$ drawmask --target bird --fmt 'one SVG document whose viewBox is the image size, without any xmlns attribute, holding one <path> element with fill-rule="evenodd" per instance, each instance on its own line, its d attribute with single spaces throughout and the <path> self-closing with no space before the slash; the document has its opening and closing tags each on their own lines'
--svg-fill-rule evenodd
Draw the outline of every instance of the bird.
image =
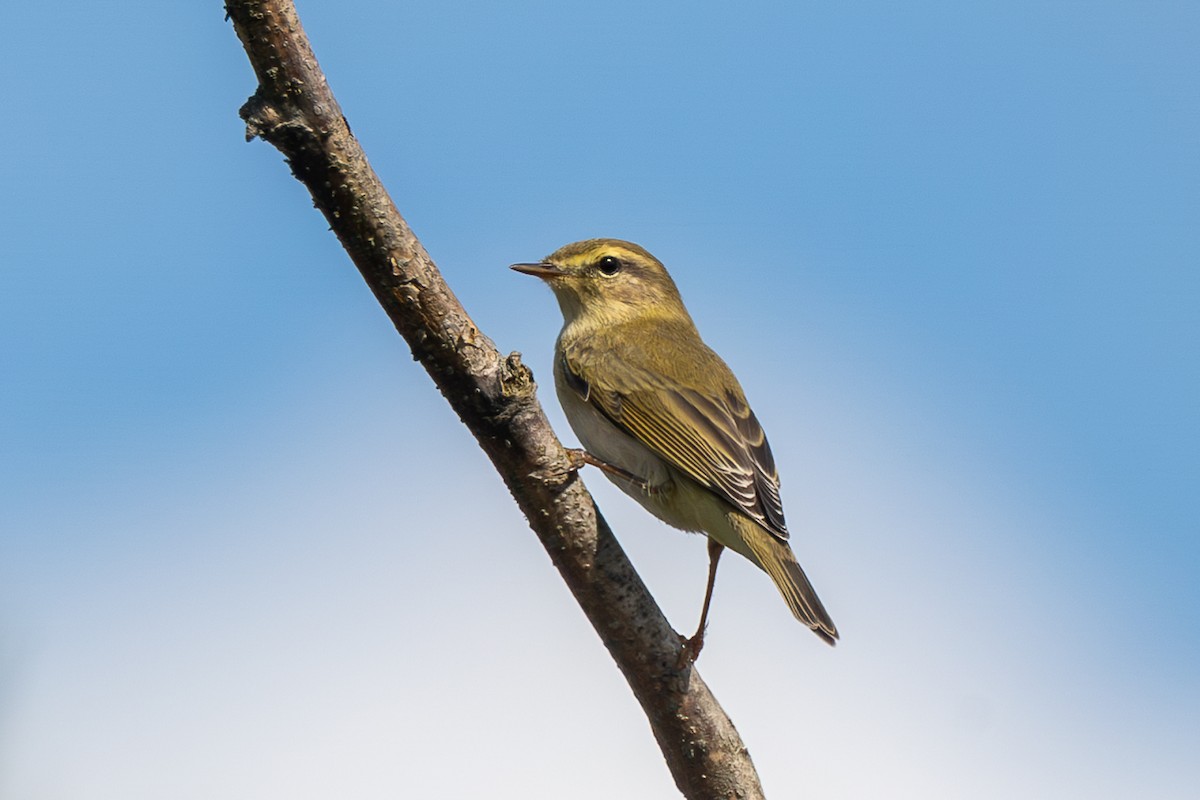
<svg viewBox="0 0 1200 800">
<path fill-rule="evenodd" d="M 511 264 L 513 270 L 542 279 L 553 290 L 564 319 L 554 352 L 553 374 L 558 400 L 583 449 L 571 452 L 578 469 L 587 463 L 600 468 L 613 483 L 661 521 L 676 528 L 708 535 L 709 572 L 699 625 L 693 636 L 682 638 L 681 662 L 694 662 L 703 647 L 718 562 L 726 547 L 746 558 L 770 577 L 795 617 L 831 646 L 840 635 L 791 548 L 782 506 L 778 473 L 766 436 L 732 370 L 703 341 L 676 286 L 663 264 L 642 246 L 621 239 L 597 238 L 567 244 L 539 262 Z"/>
</svg>

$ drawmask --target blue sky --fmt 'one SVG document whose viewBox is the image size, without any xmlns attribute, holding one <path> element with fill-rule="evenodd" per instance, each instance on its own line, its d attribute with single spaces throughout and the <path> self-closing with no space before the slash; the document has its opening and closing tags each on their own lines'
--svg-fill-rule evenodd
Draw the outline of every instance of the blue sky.
<svg viewBox="0 0 1200 800">
<path fill-rule="evenodd" d="M 701 671 L 736 722 L 773 797 L 1190 797 L 1200 779 L 1200 367 L 1200 87 L 1200 11 L 1191 3 L 754 3 L 742 8 L 616 2 L 581 11 L 552 4 L 361 3 L 302 4 L 301 15 L 345 113 L 398 204 L 484 332 L 547 378 L 559 311 L 545 288 L 506 269 L 576 239 L 611 235 L 640 242 L 668 264 L 706 338 L 737 371 L 774 445 L 795 546 L 844 636 L 830 651 L 794 623 L 764 576 L 745 563 L 723 564 Z M 0 797 L 277 798 L 436 796 L 671 797 L 674 791 L 639 709 L 476 445 L 412 359 L 278 154 L 262 142 L 245 143 L 237 109 L 254 88 L 252 73 L 218 2 L 120 8 L 14 7 L 0 59 L 5 233 L 0 240 Z M 586 476 L 604 512 L 676 628 L 690 630 L 703 592 L 705 548 L 653 520 L 595 475 Z M 546 390 L 555 427 L 574 440 Z"/>
</svg>

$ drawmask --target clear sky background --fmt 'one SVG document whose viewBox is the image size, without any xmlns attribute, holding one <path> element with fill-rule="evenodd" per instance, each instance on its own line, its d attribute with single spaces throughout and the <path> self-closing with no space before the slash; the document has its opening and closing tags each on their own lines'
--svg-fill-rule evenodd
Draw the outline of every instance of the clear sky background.
<svg viewBox="0 0 1200 800">
<path fill-rule="evenodd" d="M 670 267 L 705 337 L 737 371 L 774 445 L 795 546 L 844 636 L 831 650 L 795 623 L 764 574 L 726 558 L 700 669 L 739 727 L 772 798 L 1193 798 L 1200 777 L 1200 11 L 1194 2 L 608 3 L 600 5 L 305 1 L 300 12 L 343 109 L 394 198 L 484 332 L 531 363 L 558 431 L 573 443 L 547 385 L 559 311 L 545 287 L 506 268 L 576 239 L 608 235 L 641 242 Z M 237 110 L 255 85 L 238 40 L 217 3 L 9 4 L 0 59 L 3 233 L 0 237 L 0 796 L 6 800 L 477 797 L 667 798 L 677 796 L 640 710 L 483 455 L 407 352 L 277 151 L 245 141 Z M 668 530 L 590 472 L 586 481 L 668 616 L 687 632 L 700 608 L 706 560 L 702 540 Z"/>
</svg>

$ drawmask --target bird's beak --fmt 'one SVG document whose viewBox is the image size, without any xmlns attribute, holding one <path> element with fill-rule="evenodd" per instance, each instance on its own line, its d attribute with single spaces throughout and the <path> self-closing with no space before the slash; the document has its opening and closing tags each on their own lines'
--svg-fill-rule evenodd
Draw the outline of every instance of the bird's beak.
<svg viewBox="0 0 1200 800">
<path fill-rule="evenodd" d="M 548 262 L 540 262 L 538 263 L 520 263 L 511 265 L 511 269 L 528 275 L 532 275 L 541 278 L 548 278 L 559 277 L 567 273 L 557 266 Z"/>
</svg>

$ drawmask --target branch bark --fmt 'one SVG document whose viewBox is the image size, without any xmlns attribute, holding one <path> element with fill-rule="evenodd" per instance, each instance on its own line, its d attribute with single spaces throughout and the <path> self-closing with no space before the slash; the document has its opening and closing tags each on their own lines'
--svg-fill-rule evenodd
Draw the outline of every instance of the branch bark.
<svg viewBox="0 0 1200 800">
<path fill-rule="evenodd" d="M 247 125 L 247 141 L 259 136 L 283 152 L 295 177 L 306 187 L 399 333 L 491 460 L 641 704 L 680 792 L 692 799 L 763 798 L 759 778 L 738 733 L 694 668 L 677 668 L 680 641 L 626 557 L 580 479 L 568 469 L 568 461 L 537 400 L 532 376 L 516 352 L 505 357 L 475 326 L 373 172 L 327 84 L 290 0 L 230 0 L 225 7 L 260 83 L 240 112 Z"/>
</svg>

